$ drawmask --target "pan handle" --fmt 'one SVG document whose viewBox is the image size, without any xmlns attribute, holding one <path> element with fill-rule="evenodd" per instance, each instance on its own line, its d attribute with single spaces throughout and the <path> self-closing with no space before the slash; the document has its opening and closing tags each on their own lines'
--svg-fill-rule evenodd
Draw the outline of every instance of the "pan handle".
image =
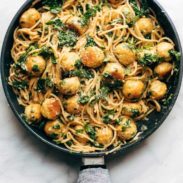
<svg viewBox="0 0 183 183">
<path fill-rule="evenodd" d="M 111 183 L 110 178 L 109 172 L 105 164 L 104 157 L 100 157 L 98 158 L 84 158 L 82 159 L 83 165 L 81 167 L 78 180 L 77 179 L 77 183 Z"/>
</svg>

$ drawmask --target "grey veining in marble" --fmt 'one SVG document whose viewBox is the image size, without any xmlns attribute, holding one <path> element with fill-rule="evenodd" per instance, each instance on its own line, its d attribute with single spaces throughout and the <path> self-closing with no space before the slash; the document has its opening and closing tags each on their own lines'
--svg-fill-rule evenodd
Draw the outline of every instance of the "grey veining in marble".
<svg viewBox="0 0 183 183">
<path fill-rule="evenodd" d="M 30 135 L 18 122 L 8 106 L 2 90 L 2 86 L 0 84 L 0 183 L 72 183 L 76 182 L 80 164 L 80 159 L 72 157 L 51 149 L 46 146 Z M 182 115 L 183 109 L 183 86 L 175 106 L 164 124 L 147 140 L 141 145 L 124 155 L 111 158 L 107 158 L 107 163 L 110 171 L 111 177 L 113 183 L 178 183 L 183 183 L 183 175 L 182 171 L 183 163 L 183 119 Z M 26 0 L 13 0 L 9 1 L 5 0 L 0 0 L 0 47 L 1 49 L 3 39 L 8 26 L 11 20 L 18 9 Z M 183 15 L 182 10 L 183 4 L 183 0 L 158 0 L 168 12 L 172 18 L 178 30 L 180 37 L 183 43 Z"/>
</svg>

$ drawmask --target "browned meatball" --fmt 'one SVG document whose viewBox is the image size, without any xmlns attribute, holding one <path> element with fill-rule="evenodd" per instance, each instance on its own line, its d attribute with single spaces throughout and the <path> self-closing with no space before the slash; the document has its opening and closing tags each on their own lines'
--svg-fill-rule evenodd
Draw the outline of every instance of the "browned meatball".
<svg viewBox="0 0 183 183">
<path fill-rule="evenodd" d="M 124 98 L 131 99 L 137 99 L 141 97 L 145 89 L 145 87 L 144 83 L 140 80 L 131 80 L 133 79 L 125 81 L 125 83 L 124 83 L 122 91 L 124 96 L 126 97 Z"/>
<path fill-rule="evenodd" d="M 41 17 L 40 13 L 34 8 L 30 8 L 30 9 L 24 12 L 20 18 L 20 24 L 22 28 L 30 28 L 36 24 L 36 23 Z"/>
</svg>

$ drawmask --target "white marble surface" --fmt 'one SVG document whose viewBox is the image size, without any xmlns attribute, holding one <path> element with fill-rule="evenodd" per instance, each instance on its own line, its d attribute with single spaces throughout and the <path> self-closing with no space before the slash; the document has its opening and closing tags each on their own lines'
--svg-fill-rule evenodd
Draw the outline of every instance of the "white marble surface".
<svg viewBox="0 0 183 183">
<path fill-rule="evenodd" d="M 1 85 L 0 86 L 0 183 L 74 183 L 76 180 L 80 164 L 80 160 L 63 154 L 49 148 L 30 135 L 18 122 L 11 111 L 7 104 Z M 183 165 L 183 120 L 182 116 L 183 106 L 183 87 L 182 88 L 178 100 L 173 110 L 163 125 L 146 141 L 135 149 L 130 151 L 128 154 L 107 159 L 107 163 L 110 170 L 113 183 L 178 183 L 183 183 L 183 177 L 182 169 Z M 13 16 L 25 0 L 14 0 L 10 1 L 4 0 L 0 0 L 0 48 L 6 31 L 6 30 Z M 183 0 L 158 0 L 166 9 L 172 18 L 178 30 L 180 37 L 183 43 L 183 15 L 182 11 L 183 4 Z"/>
</svg>

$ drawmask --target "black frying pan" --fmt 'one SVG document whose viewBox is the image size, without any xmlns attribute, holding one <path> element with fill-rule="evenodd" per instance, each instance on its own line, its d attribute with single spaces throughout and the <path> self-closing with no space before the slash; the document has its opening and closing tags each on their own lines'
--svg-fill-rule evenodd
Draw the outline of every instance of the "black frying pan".
<svg viewBox="0 0 183 183">
<path fill-rule="evenodd" d="M 31 6 L 33 0 L 27 0 L 17 13 L 13 19 L 10 25 L 6 34 L 2 48 L 1 59 L 1 75 L 3 87 L 9 104 L 11 108 L 20 122 L 25 128 L 39 139 L 50 146 L 63 152 L 72 154 L 72 156 L 78 156 L 82 157 L 83 161 L 82 171 L 81 171 L 78 182 L 81 183 L 93 183 L 91 182 L 100 183 L 106 183 L 110 182 L 108 173 L 105 168 L 104 157 L 109 154 L 105 151 L 101 152 L 87 153 L 81 153 L 71 152 L 63 146 L 58 145 L 51 141 L 43 132 L 36 128 L 28 125 L 22 118 L 21 115 L 24 109 L 17 103 L 17 98 L 8 84 L 7 80 L 8 80 L 10 64 L 13 62 L 10 52 L 13 44 L 13 33 L 19 22 L 19 18 L 22 13 Z M 178 95 L 180 88 L 182 79 L 183 67 L 183 57 L 181 57 L 181 60 L 178 64 L 179 72 L 173 76 L 170 80 L 168 84 L 171 88 L 169 89 L 168 96 L 173 93 L 173 97 L 167 106 L 162 108 L 162 112 L 154 112 L 148 117 L 149 119 L 148 121 L 144 122 L 148 129 L 142 133 L 137 141 L 131 142 L 123 146 L 115 152 L 111 153 L 111 155 L 114 153 L 120 153 L 124 152 L 128 149 L 137 145 L 153 133 L 164 121 L 170 112 L 174 105 Z M 182 56 L 182 51 L 180 42 L 179 37 L 173 23 L 163 8 L 156 1 L 150 0 L 148 2 L 150 7 L 153 9 L 157 16 L 158 20 L 165 31 L 167 36 L 171 38 L 174 41 L 176 50 L 180 51 Z M 140 129 L 143 123 L 143 121 L 138 122 L 138 128 Z"/>
</svg>

